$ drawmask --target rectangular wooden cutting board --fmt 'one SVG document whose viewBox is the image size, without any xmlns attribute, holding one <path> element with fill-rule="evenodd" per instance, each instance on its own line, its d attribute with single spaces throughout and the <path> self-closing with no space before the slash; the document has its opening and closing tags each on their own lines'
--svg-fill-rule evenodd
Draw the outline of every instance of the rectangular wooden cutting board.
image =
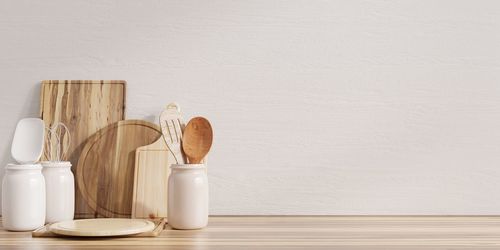
<svg viewBox="0 0 500 250">
<path fill-rule="evenodd" d="M 79 157 L 87 139 L 101 129 L 111 124 L 125 119 L 125 110 L 126 82 L 121 80 L 42 80 L 41 97 L 41 105 L 40 114 L 46 125 L 50 126 L 56 122 L 61 122 L 68 126 L 71 136 L 71 144 L 68 152 L 69 160 L 72 164 L 72 169 L 74 173 L 78 163 Z M 96 213 L 86 203 L 78 189 L 75 186 L 75 218 L 90 218 L 97 217 Z"/>
<path fill-rule="evenodd" d="M 136 149 L 135 160 L 134 189 L 132 207 L 132 218 L 141 218 L 146 219 L 167 218 L 168 183 L 168 179 L 170 172 L 170 166 L 174 161 L 173 157 L 169 151 L 162 136 L 157 141 L 150 145 L 143 146 Z"/>
</svg>

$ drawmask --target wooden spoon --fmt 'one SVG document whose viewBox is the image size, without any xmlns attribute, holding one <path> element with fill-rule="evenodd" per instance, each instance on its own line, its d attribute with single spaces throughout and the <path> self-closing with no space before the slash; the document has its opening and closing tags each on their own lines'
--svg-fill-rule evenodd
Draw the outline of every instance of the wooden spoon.
<svg viewBox="0 0 500 250">
<path fill-rule="evenodd" d="M 183 135 L 182 142 L 182 147 L 184 152 L 188 159 L 190 164 L 199 164 L 207 154 L 210 149 L 212 144 L 213 136 L 212 128 L 208 120 L 202 117 L 196 117 L 191 119 L 185 128 Z"/>
</svg>

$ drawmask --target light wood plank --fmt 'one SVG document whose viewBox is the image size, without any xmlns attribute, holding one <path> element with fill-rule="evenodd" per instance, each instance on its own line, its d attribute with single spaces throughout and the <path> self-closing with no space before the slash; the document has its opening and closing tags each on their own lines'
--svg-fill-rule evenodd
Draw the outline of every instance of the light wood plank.
<svg viewBox="0 0 500 250">
<path fill-rule="evenodd" d="M 489 216 L 473 217 L 432 217 L 424 216 L 408 217 L 404 216 L 396 217 L 359 216 L 305 217 L 288 217 L 211 217 L 208 227 L 202 230 L 187 231 L 171 230 L 168 226 L 158 237 L 150 238 L 135 238 L 131 237 L 102 239 L 50 238 L 31 238 L 31 232 L 10 232 L 0 229 L 0 249 L 85 249 L 130 249 L 134 248 L 149 249 L 500 249 L 500 217 Z"/>
<path fill-rule="evenodd" d="M 170 165 L 175 162 L 171 153 L 170 154 L 162 136 L 157 141 L 150 145 L 137 148 L 135 158 L 134 188 L 132 206 L 132 218 L 147 218 L 151 219 L 158 218 L 167 218 L 168 182 L 168 178 L 170 174 Z"/>
</svg>

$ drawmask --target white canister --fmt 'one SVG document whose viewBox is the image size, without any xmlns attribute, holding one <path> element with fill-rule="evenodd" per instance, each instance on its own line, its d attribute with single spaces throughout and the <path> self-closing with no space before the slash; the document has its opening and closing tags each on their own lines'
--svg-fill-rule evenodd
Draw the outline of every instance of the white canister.
<svg viewBox="0 0 500 250">
<path fill-rule="evenodd" d="M 167 217 L 169 225 L 173 228 L 178 229 L 197 229 L 205 227 L 208 222 L 208 184 L 206 168 L 204 164 L 175 164 L 171 166 L 172 170 L 168 182 L 168 202 Z"/>
<path fill-rule="evenodd" d="M 45 207 L 46 203 L 45 183 L 44 178 L 41 172 L 42 166 L 38 164 L 25 164 L 23 165 L 9 164 L 6 168 L 5 174 L 2 185 L 2 215 L 3 225 L 5 229 L 13 231 L 27 231 L 36 229 L 44 225 L 45 219 Z"/>
<path fill-rule="evenodd" d="M 43 169 L 42 172 L 45 178 L 46 192 L 46 223 L 51 223 L 68 220 L 72 220 L 74 216 L 75 202 L 75 193 L 74 176 L 71 170 L 71 163 L 66 161 L 67 162 L 42 162 Z"/>
</svg>

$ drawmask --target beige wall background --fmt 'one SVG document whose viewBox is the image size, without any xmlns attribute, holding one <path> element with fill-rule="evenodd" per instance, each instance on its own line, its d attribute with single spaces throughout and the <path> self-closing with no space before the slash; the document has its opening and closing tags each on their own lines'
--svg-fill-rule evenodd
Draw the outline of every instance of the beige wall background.
<svg viewBox="0 0 500 250">
<path fill-rule="evenodd" d="M 215 142 L 209 165 L 210 195 L 210 213 L 218 214 L 500 214 L 500 41 L 500 1 L 362 1 L 250 0 L 234 1 L 74 0 L 5 0 L 0 2 L 0 139 L 0 166 L 12 162 L 9 151 L 15 124 L 21 117 L 38 116 L 40 81 L 44 79 L 123 79 L 128 81 L 127 117 L 153 121 L 167 103 L 177 101 L 183 108 L 185 116 L 204 115 L 212 121 L 215 132 Z"/>
</svg>

